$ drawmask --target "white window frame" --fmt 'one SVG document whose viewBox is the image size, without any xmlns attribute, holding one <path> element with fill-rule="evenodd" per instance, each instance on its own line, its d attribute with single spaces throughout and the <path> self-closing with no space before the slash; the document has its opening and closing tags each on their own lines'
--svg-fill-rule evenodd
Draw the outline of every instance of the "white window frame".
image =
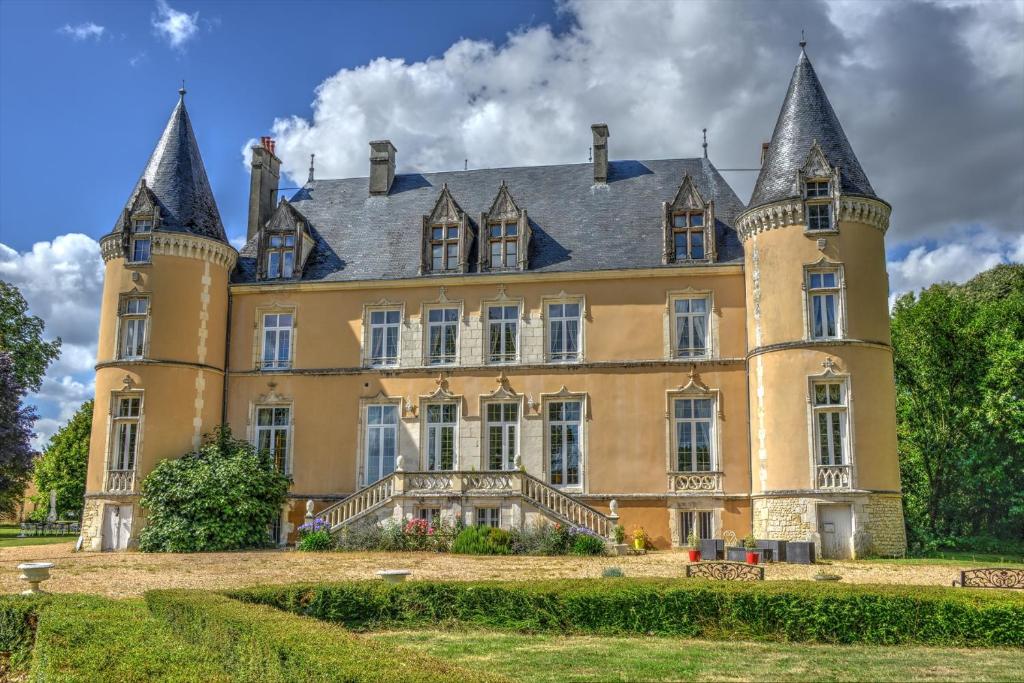
<svg viewBox="0 0 1024 683">
<path fill-rule="evenodd" d="M 584 297 L 569 295 L 562 292 L 552 297 L 541 297 L 541 314 L 544 324 L 544 359 L 550 363 L 569 364 L 582 362 L 585 356 L 584 351 L 586 320 L 586 302 Z M 554 339 L 554 333 L 553 329 L 556 324 L 563 324 L 575 318 L 563 314 L 554 318 L 551 313 L 551 307 L 560 305 L 578 305 L 577 328 L 576 352 L 572 353 L 564 350 L 564 342 L 567 338 L 564 329 L 562 333 L 563 350 L 556 351 L 552 347 Z"/>
<path fill-rule="evenodd" d="M 518 252 L 520 244 L 520 227 L 518 218 L 514 219 L 492 219 L 486 223 L 486 235 L 482 248 L 486 249 L 486 258 L 487 268 L 491 271 L 516 270 L 522 257 Z M 511 266 L 507 264 L 509 253 L 508 247 L 511 243 L 515 248 L 515 258 Z M 494 246 L 499 246 L 501 263 L 496 265 L 493 261 Z M 499 227 L 500 236 L 495 236 L 491 233 L 495 227 Z M 508 232 L 510 227 L 516 233 L 510 236 Z"/>
<path fill-rule="evenodd" d="M 440 400 L 427 398 L 423 400 L 421 409 L 422 421 L 422 455 L 425 470 L 438 472 L 457 471 L 459 467 L 459 449 L 461 406 L 461 401 L 453 400 Z M 441 468 L 439 462 L 436 467 L 431 467 L 431 449 L 434 444 L 434 440 L 440 438 L 441 430 L 451 427 L 452 431 L 452 464 L 450 468 Z M 445 406 L 451 406 L 454 412 L 454 418 L 450 421 L 430 422 L 430 410 L 431 406 L 439 406 L 442 412 L 442 419 Z M 440 441 L 437 446 L 440 450 Z"/>
<path fill-rule="evenodd" d="M 375 306 L 365 310 L 365 327 L 366 331 L 365 350 L 365 364 L 371 367 L 385 368 L 390 367 L 397 367 L 400 363 L 402 351 L 402 330 L 404 322 L 404 307 L 398 306 Z M 382 330 L 385 355 L 376 358 L 373 351 L 374 331 L 378 329 Z M 394 326 L 396 338 L 395 353 L 393 357 L 386 355 L 387 329 Z M 386 322 L 387 313 L 397 313 L 398 317 L 397 323 Z M 385 323 L 373 323 L 374 314 L 384 313 Z"/>
<path fill-rule="evenodd" d="M 432 366 L 450 366 L 459 364 L 461 333 L 460 335 L 461 316 L 461 307 L 457 304 L 450 305 L 433 305 L 425 308 L 421 314 L 424 322 L 424 364 Z M 451 355 L 442 353 L 441 358 L 437 360 L 432 354 L 432 337 L 435 329 L 441 330 L 441 334 L 444 335 L 444 329 L 450 326 L 454 328 L 454 349 Z M 445 312 L 454 312 L 454 319 L 450 321 L 443 320 L 434 322 L 430 320 L 431 313 L 440 311 Z"/>
<path fill-rule="evenodd" d="M 294 434 L 294 411 L 291 403 L 258 403 L 254 405 L 252 422 L 253 428 L 253 444 L 256 449 L 260 449 L 261 435 L 265 432 L 269 432 L 270 444 L 274 445 L 274 437 L 277 432 L 285 432 L 285 452 L 281 456 L 283 466 L 281 470 L 284 475 L 292 475 L 292 457 Z M 261 410 L 271 410 L 271 425 L 262 425 L 258 424 Z M 282 409 L 287 411 L 287 419 L 284 425 L 274 423 L 275 416 L 274 412 Z M 270 456 L 276 461 L 277 454 L 271 452 Z"/>
<path fill-rule="evenodd" d="M 482 319 L 484 326 L 484 347 L 483 351 L 485 363 L 491 365 L 506 365 L 518 363 L 522 357 L 522 322 L 524 303 L 518 300 L 502 301 L 484 302 Z M 492 328 L 492 321 L 490 317 L 491 308 L 515 308 L 515 314 L 513 318 L 501 317 L 500 322 L 494 321 L 501 326 L 501 334 L 503 339 L 507 339 L 506 326 L 510 320 L 515 320 L 515 331 L 513 339 L 516 351 L 509 358 L 507 353 L 499 354 L 502 358 L 494 359 L 491 352 Z M 503 316 L 507 314 L 503 309 Z"/>
<path fill-rule="evenodd" d="M 152 262 L 152 233 L 154 226 L 154 219 L 148 216 L 135 218 L 132 222 L 133 226 L 130 247 L 130 255 L 129 262 L 135 264 L 144 264 Z M 142 259 L 136 259 L 137 244 L 146 243 L 146 257 Z"/>
<path fill-rule="evenodd" d="M 120 360 L 138 360 L 143 359 L 148 355 L 149 347 L 149 327 L 151 299 L 149 295 L 144 294 L 130 293 L 121 297 L 118 335 L 117 344 L 117 355 Z M 133 339 L 135 348 L 142 347 L 137 353 L 127 353 L 127 339 L 129 331 L 133 331 Z M 145 302 L 145 312 L 132 311 L 132 302 Z M 142 337 L 141 344 L 137 342 L 140 328 Z"/>
<path fill-rule="evenodd" d="M 521 400 L 487 400 L 482 403 L 481 415 L 483 424 L 482 445 L 483 471 L 497 471 L 491 465 L 491 427 L 497 427 L 501 429 L 502 461 L 502 466 L 497 469 L 505 472 L 515 470 L 521 447 L 522 434 L 521 423 L 523 415 Z M 490 419 L 490 406 L 501 406 L 501 418 L 496 423 Z M 514 420 L 505 420 L 505 406 L 515 406 L 516 416 Z M 513 447 L 509 449 L 509 439 L 512 434 Z"/>
<path fill-rule="evenodd" d="M 698 528 L 698 539 L 702 540 L 706 540 L 715 538 L 716 525 L 716 514 L 714 510 L 708 509 L 678 509 L 679 519 L 680 546 L 688 544 L 689 530 L 689 526 L 695 523 Z"/>
<path fill-rule="evenodd" d="M 269 372 L 290 370 L 293 363 L 295 343 L 295 310 L 260 310 L 259 315 L 260 326 L 259 367 L 262 371 Z M 275 343 L 275 357 L 271 360 L 266 359 L 268 334 L 274 334 Z M 288 346 L 286 358 L 280 358 L 281 340 L 284 336 L 287 340 Z M 288 325 L 280 325 L 280 316 L 288 316 L 290 320 Z M 277 316 L 271 325 L 267 325 L 269 316 Z"/>
<path fill-rule="evenodd" d="M 833 201 L 835 189 L 832 178 L 824 177 L 813 177 L 804 179 L 802 191 L 804 197 L 805 227 L 806 233 L 819 234 L 835 233 L 838 229 L 836 224 L 837 212 Z M 824 209 L 827 215 L 827 225 L 812 227 L 812 208 L 816 210 Z M 820 185 L 824 185 L 824 190 L 821 189 Z M 815 221 L 821 221 L 816 216 Z"/>
<path fill-rule="evenodd" d="M 269 280 L 286 279 L 292 279 L 295 275 L 295 246 L 297 237 L 294 231 L 279 231 L 271 231 L 267 237 L 267 246 L 265 250 L 265 278 Z M 271 264 L 273 255 L 278 256 L 278 273 L 275 275 L 271 273 Z M 286 275 L 285 268 L 287 256 L 291 256 L 291 265 Z M 272 244 L 275 239 L 280 239 L 281 243 L 277 245 Z"/>
<path fill-rule="evenodd" d="M 710 358 L 712 354 L 712 346 L 713 302 L 711 294 L 706 292 L 696 292 L 691 294 L 679 294 L 670 297 L 670 328 L 672 357 L 679 359 L 699 359 Z M 681 317 L 686 317 L 688 321 L 687 325 L 690 339 L 692 340 L 694 327 L 693 320 L 696 316 L 691 312 L 681 313 L 677 311 L 677 303 L 681 301 L 703 301 L 705 306 L 704 317 L 705 322 L 704 337 L 704 348 L 702 353 L 693 353 L 694 347 L 683 349 L 680 345 L 679 321 Z"/>
<path fill-rule="evenodd" d="M 851 464 L 848 382 L 841 378 L 816 378 L 810 382 L 810 403 L 813 429 L 812 440 L 813 448 L 812 455 L 815 466 L 846 466 Z M 834 421 L 827 417 L 826 427 L 827 449 L 827 462 L 823 462 L 823 455 L 821 449 L 821 431 L 820 416 L 824 415 L 839 415 L 839 447 L 841 451 L 838 463 L 835 456 Z M 818 404 L 817 399 L 817 389 L 822 386 L 826 387 L 826 403 Z M 831 403 L 831 391 L 829 387 L 837 386 L 839 390 L 838 403 Z"/>
<path fill-rule="evenodd" d="M 717 438 L 718 427 L 716 397 L 712 394 L 676 394 L 670 398 L 670 414 L 672 442 L 672 471 L 686 473 L 711 473 L 720 471 L 718 459 Z M 707 401 L 710 409 L 710 417 L 706 419 L 709 423 L 709 464 L 708 469 L 697 469 L 696 455 L 694 446 L 696 442 L 696 425 L 705 421 L 705 418 L 694 417 L 695 411 L 691 409 L 691 418 L 677 416 L 676 406 L 683 401 Z M 684 423 L 691 424 L 691 446 L 688 466 L 680 469 L 678 435 L 679 425 Z"/>
<path fill-rule="evenodd" d="M 362 436 L 363 454 L 363 485 L 368 486 L 388 476 L 394 472 L 400 452 L 401 420 L 401 406 L 398 402 L 386 401 L 364 402 L 361 407 L 364 427 Z M 370 469 L 371 450 L 370 443 L 374 432 L 379 432 L 381 436 L 381 443 L 379 475 L 376 479 L 371 479 Z M 383 436 L 386 431 L 393 432 L 394 451 L 392 457 L 391 472 L 384 472 L 385 457 L 383 446 Z M 383 409 L 394 410 L 395 420 L 393 424 L 387 424 L 383 423 L 384 413 Z M 371 423 L 370 411 L 375 408 L 382 409 L 380 423 Z"/>
<path fill-rule="evenodd" d="M 581 492 L 585 489 L 586 475 L 586 428 L 588 409 L 586 395 L 569 393 L 564 387 L 559 393 L 546 396 L 542 395 L 542 405 L 544 425 L 544 441 L 543 466 L 546 483 L 555 488 Z M 553 474 L 551 461 L 554 426 L 567 426 L 578 422 L 564 419 L 552 421 L 550 417 L 551 405 L 557 403 L 571 403 L 578 403 L 580 407 L 578 437 L 577 437 L 579 480 L 574 483 L 561 482 L 557 484 L 553 482 Z M 567 478 L 568 470 L 563 439 L 562 466 L 563 479 Z"/>
<path fill-rule="evenodd" d="M 111 398 L 111 410 L 110 453 L 107 472 L 130 472 L 138 469 L 141 450 L 143 410 L 143 393 L 137 392 L 115 392 Z M 135 430 L 131 453 L 126 455 L 130 459 L 130 463 L 124 462 L 126 454 L 122 432 L 122 428 L 131 428 Z M 135 414 L 122 415 L 121 410 L 122 401 L 138 401 Z"/>
<path fill-rule="evenodd" d="M 474 508 L 475 525 L 480 526 L 488 526 L 494 528 L 501 528 L 501 506 L 479 506 Z M 482 519 L 485 517 L 490 518 L 486 520 Z"/>
<path fill-rule="evenodd" d="M 845 338 L 845 283 L 844 272 L 841 264 L 825 263 L 820 262 L 805 267 L 804 278 L 805 299 L 804 303 L 807 340 L 829 340 Z M 823 314 L 827 312 L 825 302 L 827 296 L 832 296 L 834 301 L 835 335 L 824 334 L 820 335 L 815 334 L 815 314 L 818 304 L 816 300 L 819 296 Z M 828 287 L 824 286 L 812 287 L 812 277 L 819 274 L 823 279 L 826 274 L 834 274 L 835 284 Z M 823 315 L 823 331 L 827 331 L 827 318 Z"/>
</svg>

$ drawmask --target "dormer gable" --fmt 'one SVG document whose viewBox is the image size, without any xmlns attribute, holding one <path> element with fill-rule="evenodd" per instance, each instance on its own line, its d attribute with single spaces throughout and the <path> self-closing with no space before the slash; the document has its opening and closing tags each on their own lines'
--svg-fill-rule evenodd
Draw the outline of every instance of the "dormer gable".
<svg viewBox="0 0 1024 683">
<path fill-rule="evenodd" d="M 455 200 L 445 182 L 431 212 L 423 216 L 421 258 L 420 274 L 455 273 L 468 273 L 469 253 L 473 237 L 468 217 Z"/>
<path fill-rule="evenodd" d="M 282 197 L 275 211 L 257 233 L 257 275 L 260 280 L 271 280 L 300 278 L 307 260 L 313 249 L 315 242 L 310 231 L 308 219 L 286 199 Z"/>
<path fill-rule="evenodd" d="M 797 186 L 804 203 L 805 226 L 808 232 L 823 232 L 837 230 L 835 220 L 841 184 L 839 167 L 830 164 L 824 152 L 816 140 L 814 140 L 803 165 L 797 171 Z"/>
<path fill-rule="evenodd" d="M 686 173 L 672 201 L 663 203 L 663 231 L 664 241 L 663 260 L 664 264 L 710 261 L 714 261 L 716 256 L 714 201 L 705 200 L 689 173 Z"/>
<path fill-rule="evenodd" d="M 480 215 L 481 242 L 478 251 L 478 266 L 480 271 L 519 270 L 528 270 L 528 257 L 531 232 L 526 209 L 519 206 L 514 199 L 506 183 L 503 180 L 489 210 Z"/>
</svg>

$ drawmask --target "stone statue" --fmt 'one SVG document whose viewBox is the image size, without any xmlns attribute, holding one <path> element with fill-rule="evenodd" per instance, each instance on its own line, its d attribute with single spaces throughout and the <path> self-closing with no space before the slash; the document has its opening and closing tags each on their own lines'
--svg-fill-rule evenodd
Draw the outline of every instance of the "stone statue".
<svg viewBox="0 0 1024 683">
<path fill-rule="evenodd" d="M 609 504 L 609 517 L 614 518 L 619 518 L 618 509 L 619 505 L 617 499 L 612 499 Z"/>
<path fill-rule="evenodd" d="M 306 506 L 305 521 L 311 521 L 314 517 L 314 502 L 311 498 L 306 501 Z"/>
<path fill-rule="evenodd" d="M 404 456 L 400 454 L 396 457 L 395 468 L 395 472 L 400 472 L 404 471 Z"/>
<path fill-rule="evenodd" d="M 50 503 L 49 512 L 47 516 L 47 522 L 52 523 L 57 522 L 56 498 L 57 494 L 56 490 L 50 490 Z"/>
</svg>

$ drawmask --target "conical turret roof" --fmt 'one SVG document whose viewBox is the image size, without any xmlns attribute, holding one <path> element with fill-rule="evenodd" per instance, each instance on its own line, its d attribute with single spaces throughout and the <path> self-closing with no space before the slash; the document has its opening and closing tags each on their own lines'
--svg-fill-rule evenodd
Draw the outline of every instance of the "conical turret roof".
<svg viewBox="0 0 1024 683">
<path fill-rule="evenodd" d="M 749 204 L 751 207 L 802 195 L 797 183 L 797 171 L 803 167 L 813 143 L 817 142 L 829 164 L 840 169 L 842 193 L 876 197 L 874 191 L 851 146 L 804 49 L 802 49 L 795 69 Z"/>
<path fill-rule="evenodd" d="M 179 100 L 127 203 L 127 211 L 131 210 L 144 186 L 154 195 L 160 207 L 159 230 L 186 232 L 227 242 L 225 232 L 208 179 L 184 100 L 185 91 L 181 89 Z M 114 228 L 115 232 L 122 230 L 125 216 L 123 211 Z"/>
</svg>

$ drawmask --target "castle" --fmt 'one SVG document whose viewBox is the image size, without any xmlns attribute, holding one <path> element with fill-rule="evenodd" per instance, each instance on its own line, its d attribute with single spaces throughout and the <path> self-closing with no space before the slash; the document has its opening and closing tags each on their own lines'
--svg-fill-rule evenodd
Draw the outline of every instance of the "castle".
<svg viewBox="0 0 1024 683">
<path fill-rule="evenodd" d="M 238 252 L 228 243 L 182 96 L 112 231 L 100 240 L 105 271 L 83 536 L 86 550 L 131 548 L 145 522 L 139 484 L 158 462 L 196 449 L 204 434 L 224 423 L 250 440 L 292 479 L 289 501 L 268 532 L 279 545 L 292 541 L 308 510 L 338 529 L 364 520 L 416 517 L 513 527 L 549 520 L 583 526 L 608 537 L 616 524 L 644 527 L 658 547 L 684 546 L 689 535 L 720 538 L 727 531 L 769 539 L 813 540 L 824 557 L 902 554 L 906 545 L 900 494 L 884 243 L 891 207 L 873 191 L 805 53 L 802 49 L 749 203 L 744 205 L 708 158 L 610 162 L 608 125 L 593 125 L 593 163 L 396 175 L 396 148 L 387 140 L 370 142 L 368 178 L 310 179 L 288 199 L 279 190 L 280 160 L 269 137 L 252 149 L 247 244 Z"/>
</svg>

